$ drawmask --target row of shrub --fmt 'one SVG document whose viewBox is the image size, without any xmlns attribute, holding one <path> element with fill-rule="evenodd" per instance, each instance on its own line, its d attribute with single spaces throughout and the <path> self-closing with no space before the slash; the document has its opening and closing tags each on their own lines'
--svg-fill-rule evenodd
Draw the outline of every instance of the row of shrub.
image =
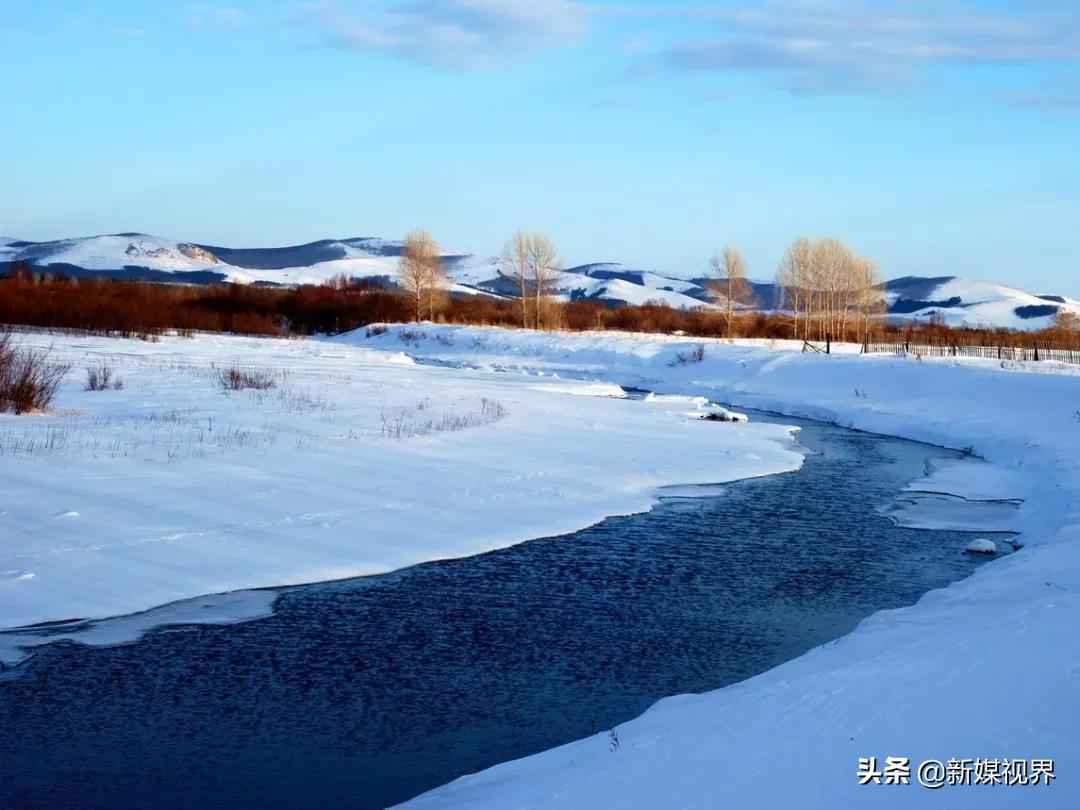
<svg viewBox="0 0 1080 810">
<path fill-rule="evenodd" d="M 379 319 L 391 321 L 407 319 L 409 308 L 399 295 L 377 291 L 309 286 L 285 289 L 240 285 L 189 286 L 104 280 L 71 279 L 62 276 L 42 277 L 20 272 L 0 279 L 0 323 L 71 329 L 135 336 L 156 335 L 167 330 L 221 332 L 275 336 L 346 331 Z"/>
<path fill-rule="evenodd" d="M 333 284 L 284 288 L 226 284 L 201 286 L 79 279 L 16 272 L 0 279 L 0 323 L 146 337 L 174 330 L 184 333 L 199 331 L 279 336 L 338 333 L 380 322 L 405 322 L 412 318 L 410 301 L 396 291 L 360 284 Z M 680 333 L 695 337 L 727 337 L 727 320 L 715 310 L 678 310 L 662 304 L 610 307 L 596 301 L 576 301 L 557 305 L 552 320 L 556 327 L 573 331 L 603 329 L 661 333 Z M 1031 346 L 1033 342 L 1060 348 L 1080 348 L 1080 330 L 1061 328 L 1034 334 L 1004 330 L 953 329 L 940 324 L 901 324 L 877 323 L 868 341 L 1007 346 Z M 437 317 L 440 322 L 520 327 L 521 311 L 518 301 L 483 295 L 449 296 Z M 751 313 L 736 316 L 732 331 L 735 336 L 773 339 L 790 338 L 795 332 L 791 317 L 783 314 Z M 860 342 L 865 337 L 855 322 L 832 340 Z"/>
</svg>

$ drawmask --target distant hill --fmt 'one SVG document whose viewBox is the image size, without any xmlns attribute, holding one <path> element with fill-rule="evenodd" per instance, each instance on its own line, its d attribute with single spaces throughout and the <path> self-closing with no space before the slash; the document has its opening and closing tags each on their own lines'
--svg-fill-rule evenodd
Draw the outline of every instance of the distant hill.
<svg viewBox="0 0 1080 810">
<path fill-rule="evenodd" d="M 885 292 L 890 314 L 900 318 L 923 320 L 937 315 L 949 326 L 987 326 L 1020 329 L 1040 329 L 1051 325 L 1059 310 L 1063 309 L 1080 315 L 1080 301 L 1057 295 L 1034 295 L 1012 287 L 951 277 L 928 278 L 909 276 L 892 280 L 885 284 Z"/>
<path fill-rule="evenodd" d="M 367 279 L 389 285 L 396 284 L 402 242 L 371 237 L 321 240 L 301 245 L 267 248 L 239 248 L 175 241 L 141 233 L 125 233 L 43 242 L 0 238 L 0 275 L 17 262 L 25 262 L 34 269 L 80 276 L 199 284 L 225 282 L 271 285 L 318 284 L 338 275 Z M 1053 294 L 1034 295 L 1015 288 L 957 278 L 907 276 L 886 282 L 884 289 L 891 317 L 916 321 L 939 318 L 949 325 L 1039 329 L 1050 325 L 1060 308 L 1080 315 L 1080 301 Z M 554 284 L 558 295 L 566 300 L 591 300 L 613 306 L 660 301 L 678 309 L 716 305 L 706 277 L 678 278 L 613 262 L 598 262 L 567 268 L 559 273 Z M 517 295 L 515 281 L 500 275 L 498 258 L 450 252 L 443 257 L 455 292 L 510 297 Z M 773 283 L 752 282 L 755 309 L 774 310 L 783 304 Z"/>
</svg>

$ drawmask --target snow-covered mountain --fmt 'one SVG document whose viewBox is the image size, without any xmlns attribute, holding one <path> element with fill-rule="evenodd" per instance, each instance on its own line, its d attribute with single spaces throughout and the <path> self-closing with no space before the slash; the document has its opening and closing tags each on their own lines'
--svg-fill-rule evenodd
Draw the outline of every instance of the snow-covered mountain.
<svg viewBox="0 0 1080 810">
<path fill-rule="evenodd" d="M 339 275 L 393 283 L 397 276 L 402 243 L 373 238 L 325 240 L 295 246 L 241 249 L 176 241 L 141 233 L 124 233 L 46 242 L 14 241 L 0 245 L 0 274 L 17 262 L 24 262 L 37 270 L 58 272 L 78 277 L 94 276 L 134 280 L 171 281 L 182 283 L 206 283 L 225 282 L 282 285 L 319 284 Z M 454 280 L 489 275 L 488 271 L 471 268 L 475 257 L 448 253 L 444 258 Z M 464 284 L 454 286 L 456 291 L 476 291 Z"/>
<path fill-rule="evenodd" d="M 339 275 L 395 283 L 403 243 L 375 238 L 325 240 L 288 247 L 243 249 L 175 241 L 144 234 L 126 233 L 37 243 L 21 241 L 0 244 L 0 273 L 16 262 L 27 262 L 32 268 L 75 275 L 196 283 L 228 282 L 288 285 L 318 284 Z M 637 304 L 659 299 L 675 307 L 688 308 L 706 304 L 708 296 L 700 284 L 612 264 L 593 264 L 561 271 L 554 282 L 557 292 L 567 299 L 593 299 L 614 304 Z M 492 294 L 511 297 L 518 293 L 514 280 L 500 275 L 498 258 L 451 252 L 444 254 L 444 261 L 456 291 Z"/>
<path fill-rule="evenodd" d="M 0 238 L 0 275 L 18 261 L 37 269 L 79 276 L 93 276 L 187 283 L 229 282 L 274 285 L 318 284 L 340 275 L 392 285 L 397 281 L 402 242 L 368 237 L 323 240 L 295 246 L 243 249 L 176 241 L 136 232 L 45 242 L 33 242 Z M 1080 301 L 1056 295 L 1035 295 L 1010 287 L 949 277 L 932 278 L 909 276 L 888 281 L 884 287 L 891 317 L 919 321 L 939 318 L 949 325 L 1039 329 L 1051 325 L 1059 309 L 1080 314 Z M 559 272 L 554 286 L 565 300 L 592 300 L 613 305 L 660 301 L 679 309 L 713 305 L 706 278 L 679 278 L 611 262 L 574 266 Z M 451 252 L 443 255 L 455 292 L 513 297 L 518 293 L 513 279 L 500 275 L 498 258 Z M 774 284 L 754 282 L 753 289 L 758 308 L 775 309 L 780 301 Z"/>
<path fill-rule="evenodd" d="M 1063 310 L 1080 316 L 1080 301 L 1057 295 L 1035 295 L 1012 287 L 951 277 L 926 278 L 903 277 L 885 283 L 885 293 L 891 316 L 915 320 L 939 318 L 949 326 L 984 326 L 1031 330 L 1045 328 L 1052 325 L 1058 311 Z"/>
<path fill-rule="evenodd" d="M 553 285 L 557 294 L 567 300 L 592 300 L 617 305 L 625 304 L 636 305 L 659 301 L 676 308 L 686 309 L 708 305 L 711 299 L 703 284 L 694 281 L 663 276 L 654 272 L 631 268 L 618 263 L 606 262 L 577 266 L 565 269 L 558 273 Z M 475 286 L 503 295 L 514 296 L 519 293 L 514 279 L 499 275 L 497 261 L 487 266 L 488 277 L 474 279 Z"/>
</svg>

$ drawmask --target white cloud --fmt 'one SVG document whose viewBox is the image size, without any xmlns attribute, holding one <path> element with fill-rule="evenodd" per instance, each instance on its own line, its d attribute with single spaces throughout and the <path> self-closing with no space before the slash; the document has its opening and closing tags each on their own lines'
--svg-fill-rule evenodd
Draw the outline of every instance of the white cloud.
<svg viewBox="0 0 1080 810">
<path fill-rule="evenodd" d="M 574 0 L 416 0 L 379 10 L 360 10 L 353 5 L 336 2 L 310 3 L 301 8 L 299 18 L 318 24 L 334 45 L 364 51 L 383 52 L 414 61 L 446 67 L 467 68 L 487 66 L 524 52 L 570 44 L 578 39 L 587 29 L 589 13 L 584 5 Z"/>
<path fill-rule="evenodd" d="M 409 0 L 365 3 L 358 0 L 323 0 L 302 5 L 296 19 L 316 26 L 321 38 L 337 47 L 382 54 L 442 68 L 465 69 L 497 66 L 524 53 L 576 43 L 588 32 L 616 33 L 612 60 L 632 60 L 629 75 L 639 77 L 666 71 L 763 73 L 780 86 L 797 93 L 879 93 L 904 88 L 923 77 L 929 67 L 941 65 L 1011 65 L 1035 63 L 1067 64 L 1080 62 L 1080 8 L 1057 0 L 1018 0 L 1007 8 L 981 0 L 733 0 L 721 3 L 665 2 L 623 4 L 577 0 Z"/>
<path fill-rule="evenodd" d="M 251 15 L 240 9 L 229 6 L 221 6 L 206 4 L 197 4 L 189 7 L 186 19 L 189 27 L 196 30 L 233 32 L 247 28 L 254 22 Z"/>
<path fill-rule="evenodd" d="M 767 72 L 777 75 L 786 88 L 803 92 L 880 91 L 907 84 L 931 65 L 1064 63 L 1080 61 L 1080 12 L 1069 10 L 1049 11 L 1030 8 L 1011 12 L 980 10 L 945 1 L 934 4 L 897 0 L 877 2 L 810 3 L 787 0 L 754 7 L 746 6 L 721 9 L 710 7 L 683 7 L 679 14 L 699 19 L 708 31 L 698 38 L 671 45 L 660 52 L 659 64 L 676 70 Z"/>
<path fill-rule="evenodd" d="M 1073 114 L 1080 114 L 1080 92 L 1061 91 L 1063 92 L 1020 92 L 1002 93 L 1001 98 L 1011 104 L 1045 112 L 1051 112 Z"/>
</svg>

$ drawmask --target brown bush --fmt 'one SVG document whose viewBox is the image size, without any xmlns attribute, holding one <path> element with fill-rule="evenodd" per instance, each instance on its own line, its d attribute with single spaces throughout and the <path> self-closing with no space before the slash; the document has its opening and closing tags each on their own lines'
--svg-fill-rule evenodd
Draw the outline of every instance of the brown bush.
<svg viewBox="0 0 1080 810">
<path fill-rule="evenodd" d="M 236 366 L 219 372 L 219 381 L 222 388 L 227 391 L 236 391 L 248 389 L 261 390 L 266 390 L 276 387 L 276 382 L 272 374 L 266 371 L 241 369 Z"/>
<path fill-rule="evenodd" d="M 45 410 L 50 406 L 70 366 L 49 362 L 47 351 L 33 350 L 23 350 L 15 348 L 9 334 L 0 334 L 0 412 L 13 411 L 16 415 Z"/>
<path fill-rule="evenodd" d="M 119 390 L 123 388 L 123 382 L 121 378 L 115 374 L 114 370 L 109 365 L 102 363 L 101 364 L 87 368 L 87 380 L 85 386 L 85 390 L 90 391 Z"/>
</svg>

